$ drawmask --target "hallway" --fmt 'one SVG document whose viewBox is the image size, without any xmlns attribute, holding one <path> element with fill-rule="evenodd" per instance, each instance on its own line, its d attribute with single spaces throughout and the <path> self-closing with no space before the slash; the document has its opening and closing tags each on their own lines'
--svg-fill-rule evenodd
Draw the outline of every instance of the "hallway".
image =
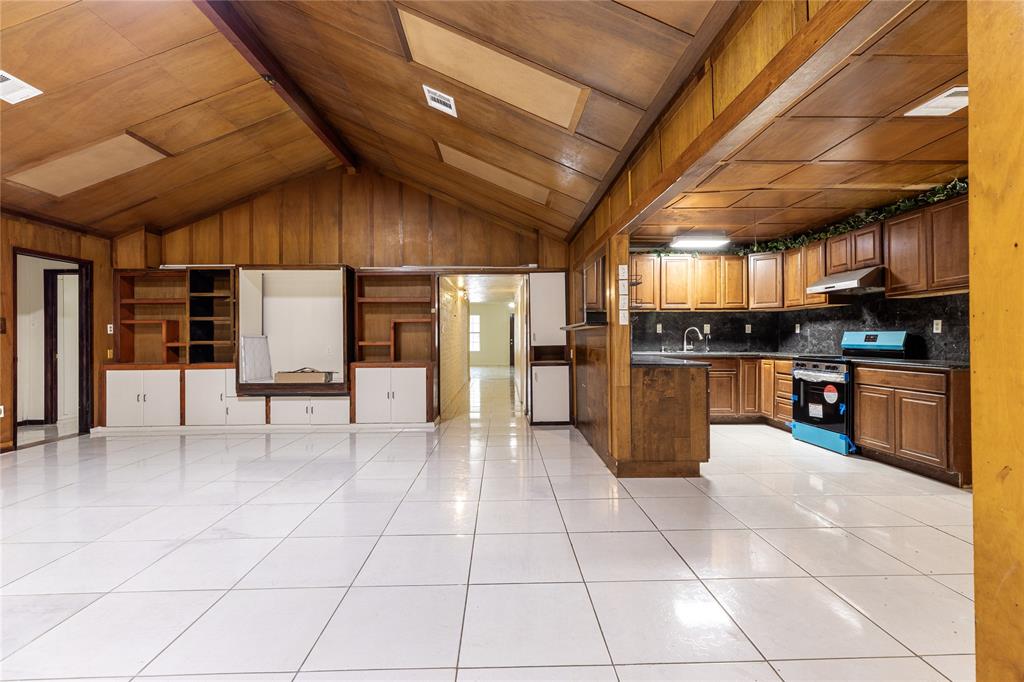
<svg viewBox="0 0 1024 682">
<path fill-rule="evenodd" d="M 873 462 L 823 453 L 764 426 L 713 427 L 714 456 L 701 479 L 616 479 L 572 428 L 529 428 L 502 370 L 474 370 L 463 412 L 433 433 L 373 431 L 80 438 L 23 450 L 3 459 L 2 679 L 203 675 L 244 672 L 246 680 L 494 680 L 499 679 L 654 680 L 971 679 L 973 672 L 971 494 Z"/>
</svg>

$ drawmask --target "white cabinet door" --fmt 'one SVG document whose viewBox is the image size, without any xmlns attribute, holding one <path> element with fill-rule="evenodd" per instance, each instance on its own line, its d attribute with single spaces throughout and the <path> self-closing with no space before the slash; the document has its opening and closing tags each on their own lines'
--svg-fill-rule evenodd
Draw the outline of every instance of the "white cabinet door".
<svg viewBox="0 0 1024 682">
<path fill-rule="evenodd" d="M 391 368 L 356 367 L 355 372 L 355 411 L 357 423 L 389 423 L 391 419 Z"/>
<path fill-rule="evenodd" d="M 392 397 L 391 402 L 391 422 L 396 423 L 422 423 L 426 421 L 426 368 L 392 368 L 390 380 Z"/>
<path fill-rule="evenodd" d="M 237 397 L 236 386 L 236 370 L 232 368 L 224 370 L 224 379 L 225 383 L 224 388 L 224 393 L 225 397 Z"/>
<path fill-rule="evenodd" d="M 266 421 L 266 402 L 264 397 L 226 397 L 225 402 L 226 423 L 230 425 L 264 425 Z"/>
<path fill-rule="evenodd" d="M 566 345 L 566 332 L 561 329 L 566 323 L 565 273 L 531 273 L 529 277 L 530 335 L 532 346 Z"/>
<path fill-rule="evenodd" d="M 340 425 L 349 423 L 349 399 L 344 397 L 312 397 L 310 401 L 310 423 L 314 425 Z"/>
<path fill-rule="evenodd" d="M 143 425 L 142 380 L 142 372 L 134 370 L 109 370 L 105 372 L 106 382 L 106 425 L 110 427 L 133 426 L 139 426 Z"/>
<path fill-rule="evenodd" d="M 271 425 L 308 425 L 310 421 L 309 408 L 311 403 L 307 397 L 271 397 Z"/>
<path fill-rule="evenodd" d="M 180 424 L 180 393 L 181 387 L 179 370 L 143 370 L 143 424 L 147 426 L 176 426 Z"/>
<path fill-rule="evenodd" d="M 569 368 L 566 364 L 558 366 L 547 366 L 533 367 L 532 372 L 533 383 L 532 388 L 532 421 L 544 423 L 551 422 L 569 422 Z"/>
<path fill-rule="evenodd" d="M 185 370 L 185 425 L 222 425 L 226 424 L 225 399 L 225 391 L 226 385 L 225 370 L 219 369 L 209 370 Z"/>
</svg>

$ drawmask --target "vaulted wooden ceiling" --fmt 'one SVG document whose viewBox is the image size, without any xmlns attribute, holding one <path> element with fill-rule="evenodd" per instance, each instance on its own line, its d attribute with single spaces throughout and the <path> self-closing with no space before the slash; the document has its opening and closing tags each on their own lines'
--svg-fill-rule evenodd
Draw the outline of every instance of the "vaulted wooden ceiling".
<svg viewBox="0 0 1024 682">
<path fill-rule="evenodd" d="M 922 4 L 852 54 L 821 82 L 815 83 L 781 115 L 767 122 L 757 135 L 733 151 L 691 189 L 675 196 L 633 233 L 635 240 L 661 243 L 678 234 L 690 232 L 723 232 L 739 242 L 766 239 L 819 227 L 863 210 L 878 207 L 967 174 L 967 108 L 945 117 L 904 116 L 908 111 L 955 86 L 967 85 L 966 3 L 933 0 Z"/>
<path fill-rule="evenodd" d="M 734 6 L 734 2 L 594 2 L 583 13 L 575 2 L 362 2 L 275 1 L 233 3 L 270 51 L 364 163 L 516 224 L 564 237 L 610 182 L 648 126 L 685 79 Z M 144 225 L 162 229 L 186 222 L 272 184 L 334 162 L 332 154 L 192 2 L 4 0 L 0 22 L 0 67 L 45 93 L 16 105 L 0 104 L 3 206 L 115 234 Z M 61 195 L 28 186 L 28 177 L 46 173 L 48 163 L 74 153 L 88 155 L 98 143 L 117 145 L 124 134 L 166 157 Z M 424 84 L 454 97 L 458 118 L 427 107 Z"/>
</svg>

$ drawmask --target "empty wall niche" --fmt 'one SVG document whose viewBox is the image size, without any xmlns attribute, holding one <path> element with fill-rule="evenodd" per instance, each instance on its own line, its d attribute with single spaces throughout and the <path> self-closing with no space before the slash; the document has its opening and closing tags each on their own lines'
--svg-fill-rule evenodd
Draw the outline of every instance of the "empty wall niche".
<svg viewBox="0 0 1024 682">
<path fill-rule="evenodd" d="M 380 273 L 358 273 L 356 280 L 356 344 L 357 362 L 432 362 L 436 351 L 436 277 L 431 274 Z"/>
</svg>

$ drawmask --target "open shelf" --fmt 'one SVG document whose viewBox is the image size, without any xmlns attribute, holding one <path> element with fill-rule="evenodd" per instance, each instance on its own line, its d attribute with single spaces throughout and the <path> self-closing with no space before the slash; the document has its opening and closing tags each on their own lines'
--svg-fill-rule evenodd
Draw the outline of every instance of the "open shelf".
<svg viewBox="0 0 1024 682">
<path fill-rule="evenodd" d="M 428 273 L 360 273 L 356 277 L 356 361 L 369 362 L 436 362 L 436 277 Z"/>
</svg>

